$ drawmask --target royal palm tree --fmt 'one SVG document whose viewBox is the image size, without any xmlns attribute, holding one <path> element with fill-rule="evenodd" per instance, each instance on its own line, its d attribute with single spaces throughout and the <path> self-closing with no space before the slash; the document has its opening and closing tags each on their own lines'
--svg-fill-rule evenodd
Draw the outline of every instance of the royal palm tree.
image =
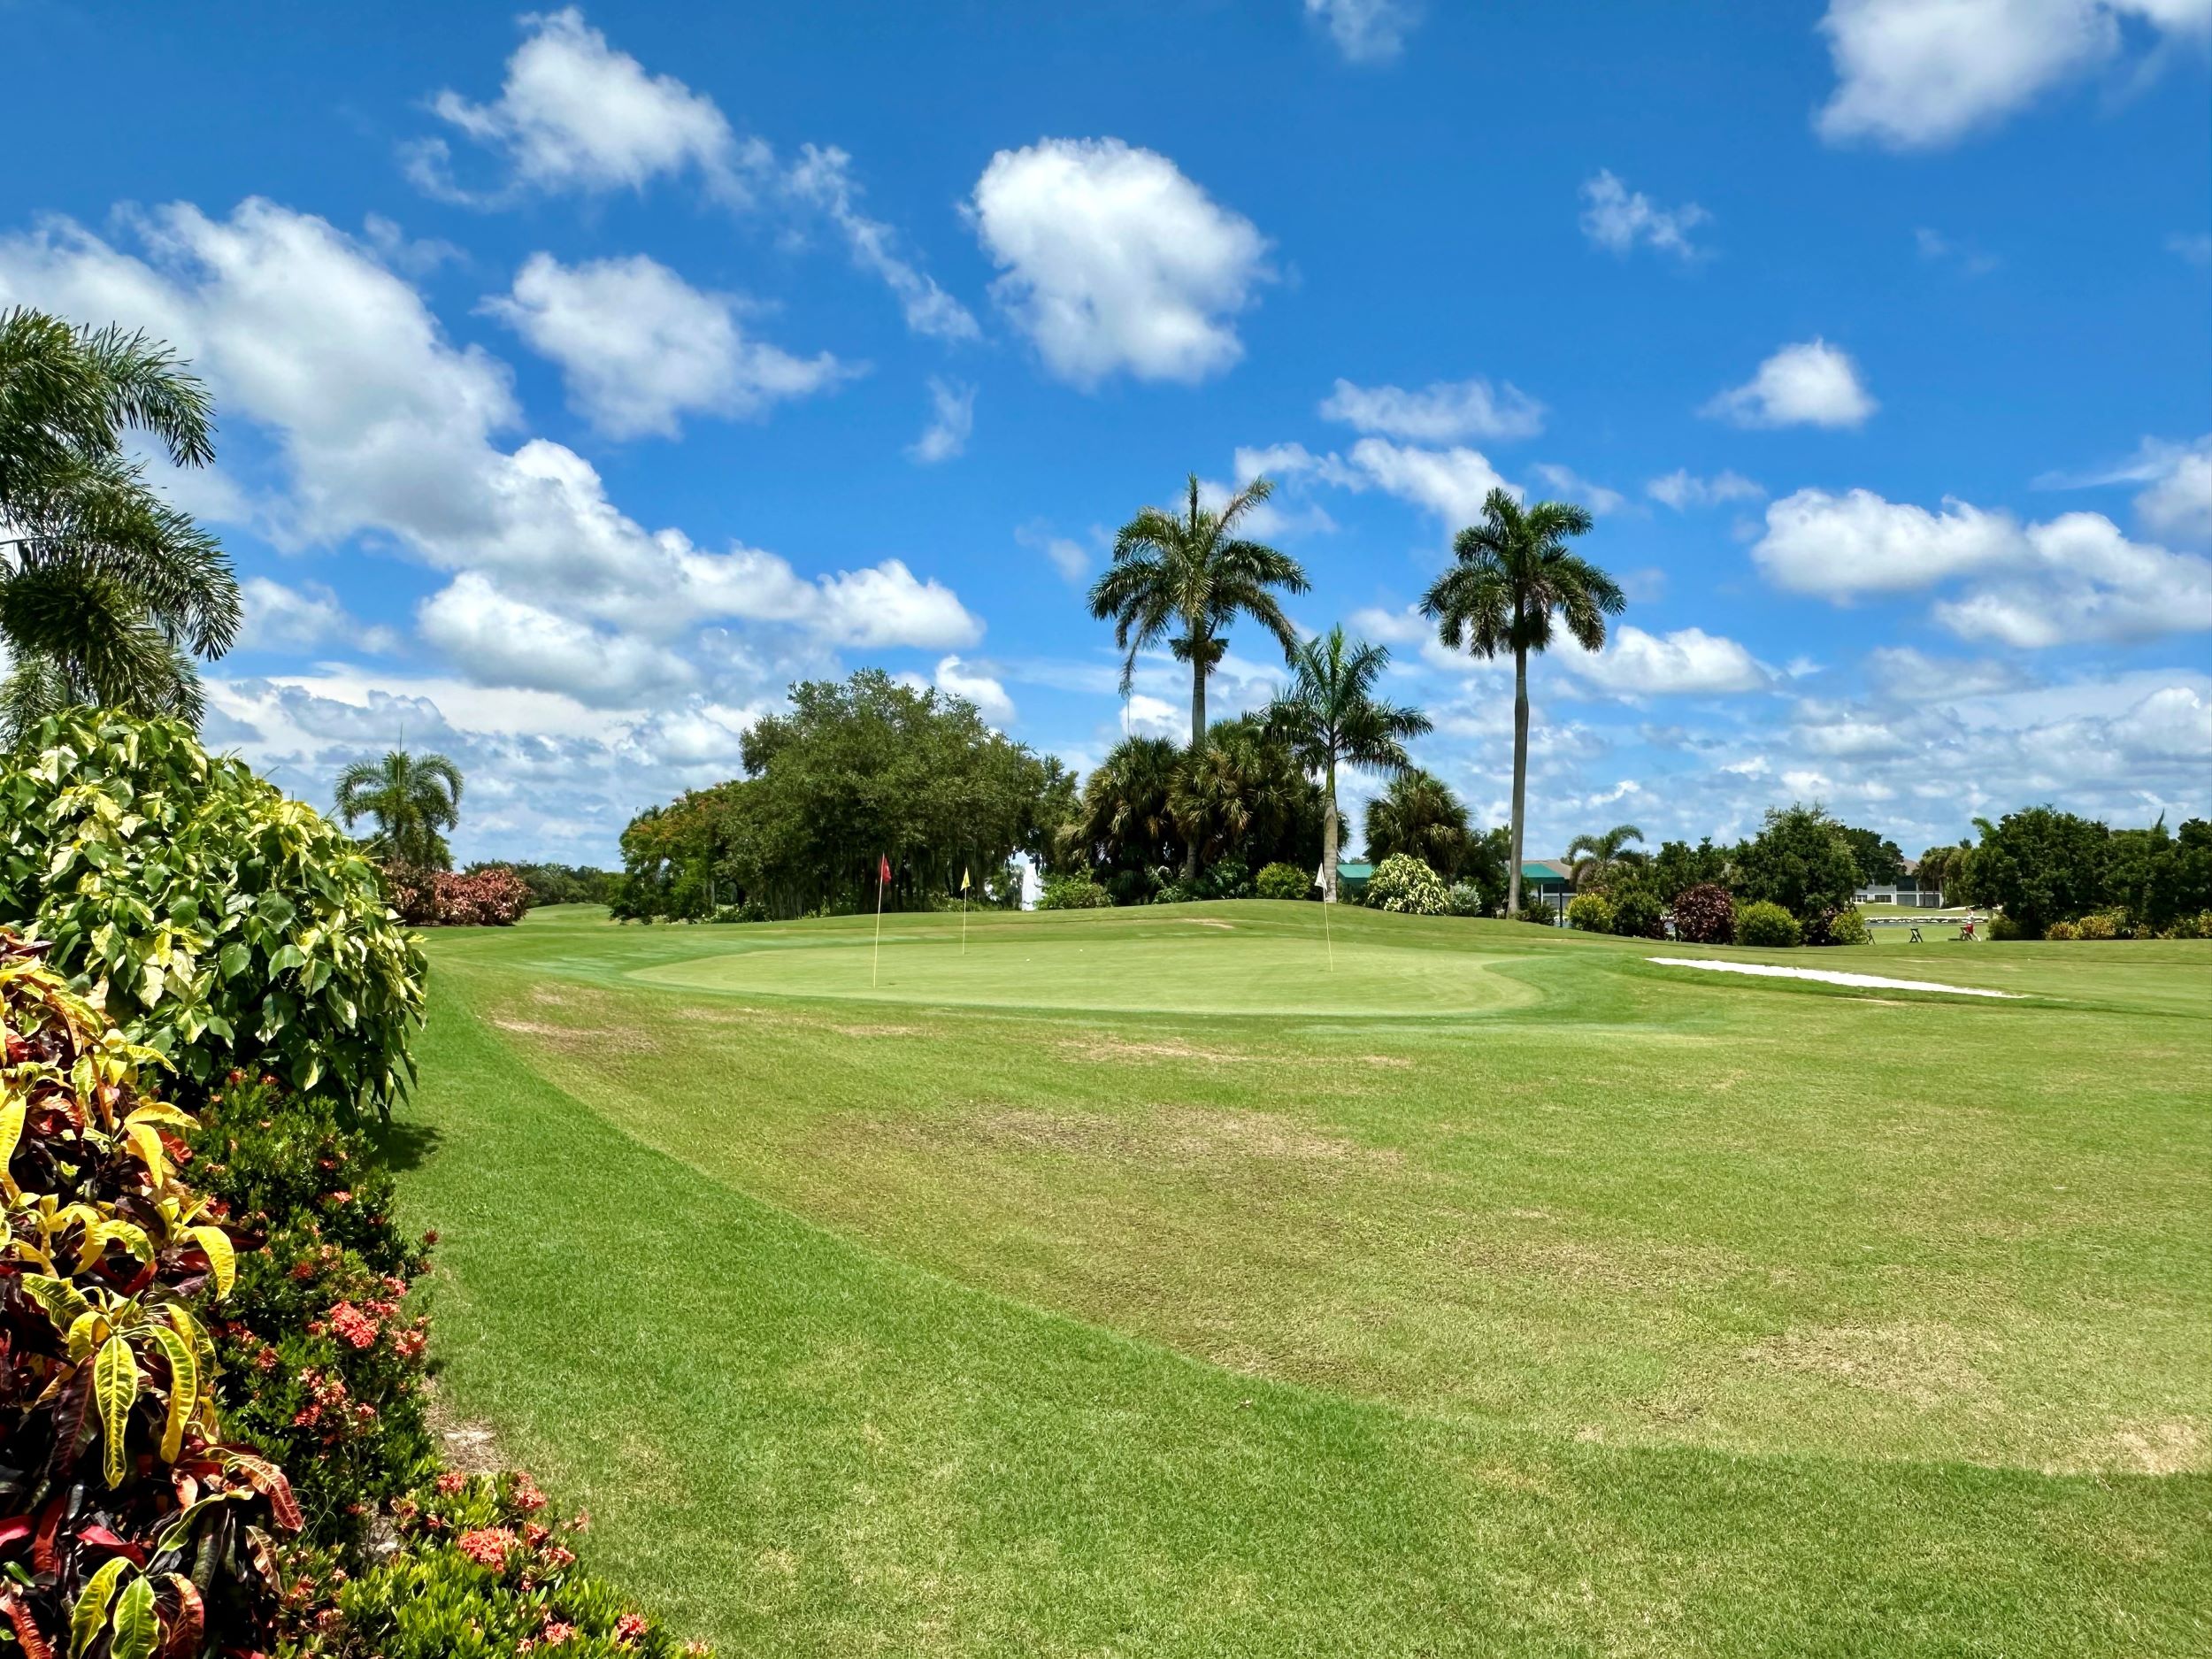
<svg viewBox="0 0 2212 1659">
<path fill-rule="evenodd" d="M 85 330 L 42 312 L 18 307 L 0 314 L 0 632 L 14 665 L 0 695 L 0 718 L 16 738 L 56 708 L 95 703 L 144 714 L 175 713 L 196 722 L 204 707 L 194 658 L 213 659 L 227 649 L 242 621 L 239 591 L 227 558 L 213 538 L 155 494 L 123 446 L 132 432 L 150 437 L 177 466 L 204 466 L 212 459 L 212 407 L 206 389 L 165 345 L 115 327 Z"/>
<path fill-rule="evenodd" d="M 1470 845 L 1470 823 L 1465 807 L 1441 780 L 1418 768 L 1403 771 L 1391 780 L 1383 793 L 1368 802 L 1363 826 L 1369 861 L 1378 863 L 1398 853 L 1421 858 L 1449 882 L 1466 861 Z"/>
<path fill-rule="evenodd" d="M 1340 624 L 1326 634 L 1304 641 L 1291 651 L 1292 685 L 1269 707 L 1266 722 L 1308 771 L 1321 777 L 1324 795 L 1323 902 L 1337 902 L 1340 816 L 1337 802 L 1337 772 L 1340 763 L 1402 775 L 1410 764 L 1403 743 L 1433 729 L 1426 715 L 1375 697 L 1375 684 L 1390 660 L 1387 648 L 1359 640 L 1348 640 Z"/>
<path fill-rule="evenodd" d="M 1174 511 L 1148 506 L 1121 528 L 1110 565 L 1088 594 L 1093 616 L 1115 621 L 1115 644 L 1125 653 L 1120 687 L 1128 695 L 1139 652 L 1165 639 L 1173 656 L 1192 667 L 1191 751 L 1195 756 L 1207 741 L 1206 680 L 1226 650 L 1226 631 L 1239 613 L 1248 615 L 1274 637 L 1288 657 L 1297 644 L 1297 634 L 1273 590 L 1302 595 L 1310 586 L 1302 566 L 1284 553 L 1236 534 L 1239 525 L 1272 493 L 1266 478 L 1255 479 L 1216 511 L 1202 506 L 1200 480 L 1192 474 L 1184 507 Z M 1197 874 L 1198 850 L 1194 844 L 1186 851 L 1186 878 Z"/>
<path fill-rule="evenodd" d="M 1518 911 L 1523 861 L 1528 722 L 1527 659 L 1552 641 L 1555 612 L 1563 617 L 1569 633 L 1586 651 L 1601 649 L 1606 636 L 1606 618 L 1624 609 L 1624 595 L 1609 574 L 1572 552 L 1567 542 L 1592 528 L 1592 515 L 1580 505 L 1547 501 L 1524 508 L 1502 488 L 1493 488 L 1486 499 L 1482 524 L 1461 529 L 1454 541 L 1455 565 L 1436 580 L 1421 601 L 1424 614 L 1437 621 L 1442 643 L 1488 658 L 1509 649 L 1515 661 L 1516 698 L 1508 910 Z"/>
<path fill-rule="evenodd" d="M 1568 848 L 1566 856 L 1572 867 L 1572 878 L 1577 889 L 1602 879 L 1616 870 L 1625 866 L 1643 864 L 1649 855 L 1629 846 L 1630 841 L 1640 843 L 1646 840 L 1642 831 L 1632 824 L 1621 824 L 1598 835 L 1586 835 L 1577 838 Z"/>
<path fill-rule="evenodd" d="M 349 829 L 365 816 L 374 822 L 376 832 L 368 843 L 372 855 L 386 862 L 417 869 L 445 869 L 451 862 L 442 833 L 455 827 L 463 786 L 462 773 L 451 760 L 440 754 L 414 755 L 395 749 L 379 761 L 361 760 L 346 767 L 337 780 L 335 809 Z"/>
</svg>

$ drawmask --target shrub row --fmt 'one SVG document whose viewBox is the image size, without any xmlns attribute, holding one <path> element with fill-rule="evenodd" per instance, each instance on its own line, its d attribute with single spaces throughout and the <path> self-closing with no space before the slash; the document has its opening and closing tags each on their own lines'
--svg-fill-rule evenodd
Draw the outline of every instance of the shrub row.
<svg viewBox="0 0 2212 1659">
<path fill-rule="evenodd" d="M 2114 907 L 2085 914 L 2077 921 L 2055 921 L 2044 929 L 2043 938 L 2055 941 L 2168 940 L 2212 938 L 2212 911 L 2176 917 L 2170 925 L 2158 929 L 2143 924 L 2124 909 Z"/>
<path fill-rule="evenodd" d="M 414 870 L 397 865 L 386 867 L 385 875 L 392 902 L 403 921 L 411 926 L 513 926 L 534 902 L 530 887 L 511 870 L 497 865 L 481 866 L 464 875 L 447 871 Z"/>
</svg>

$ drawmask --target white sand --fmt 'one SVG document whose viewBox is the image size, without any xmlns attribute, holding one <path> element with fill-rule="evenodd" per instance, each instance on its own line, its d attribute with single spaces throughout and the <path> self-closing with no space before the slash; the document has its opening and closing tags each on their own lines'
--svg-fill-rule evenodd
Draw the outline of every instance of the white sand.
<svg viewBox="0 0 2212 1659">
<path fill-rule="evenodd" d="M 1768 964 L 1687 958 L 1655 957 L 1647 960 L 1660 964 L 1756 976 L 1806 979 L 1848 987 L 1952 994 L 1992 998 L 2017 999 L 2021 994 L 1934 982 L 1890 978 L 1872 975 Z"/>
</svg>

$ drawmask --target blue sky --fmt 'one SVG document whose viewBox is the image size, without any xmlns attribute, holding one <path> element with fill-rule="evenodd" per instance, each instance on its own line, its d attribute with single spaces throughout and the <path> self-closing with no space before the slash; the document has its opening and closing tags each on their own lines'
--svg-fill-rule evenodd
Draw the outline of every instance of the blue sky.
<svg viewBox="0 0 2212 1659">
<path fill-rule="evenodd" d="M 249 588 L 249 638 L 211 672 L 211 734 L 319 804 L 343 761 L 402 741 L 451 753 L 470 774 L 460 853 L 604 860 L 636 809 L 736 772 L 739 734 L 794 679 L 876 663 L 973 697 L 995 725 L 1087 768 L 1125 729 L 1179 731 L 1188 687 L 1164 657 L 1121 700 L 1110 640 L 1081 603 L 1115 526 L 1194 472 L 1217 489 L 1264 469 L 1280 486 L 1265 530 L 1313 574 L 1300 624 L 1346 621 L 1394 649 L 1394 690 L 1438 719 L 1418 757 L 1496 822 L 1509 781 L 1508 675 L 1433 646 L 1408 611 L 1492 483 L 1594 508 L 1585 549 L 1632 597 L 1605 654 L 1562 648 L 1536 667 L 1531 849 L 1627 818 L 1659 836 L 1741 833 L 1766 805 L 1813 797 L 1917 850 L 1985 813 L 2047 799 L 2122 823 L 2212 810 L 2212 0 L 1836 0 L 1830 4 L 1485 7 L 1361 0 L 565 10 L 403 5 L 125 7 L 2 0 L 18 164 L 0 173 L 0 297 L 171 338 L 215 385 L 224 423 L 217 469 L 164 483 L 220 527 Z M 1234 634 L 1215 708 L 1260 702 L 1280 665 L 1251 627 Z"/>
</svg>

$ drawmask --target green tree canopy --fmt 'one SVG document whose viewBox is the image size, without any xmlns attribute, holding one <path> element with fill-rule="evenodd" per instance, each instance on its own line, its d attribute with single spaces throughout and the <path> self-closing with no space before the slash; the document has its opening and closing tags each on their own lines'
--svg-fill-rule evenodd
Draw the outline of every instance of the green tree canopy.
<svg viewBox="0 0 2212 1659">
<path fill-rule="evenodd" d="M 2073 919 L 2106 903 L 2111 833 L 2103 824 L 2046 805 L 2006 814 L 1995 826 L 1979 820 L 1982 836 L 1972 860 L 1974 889 L 1978 902 L 1995 904 L 2030 937 L 2039 936 L 2051 922 Z"/>
<path fill-rule="evenodd" d="M 1367 859 L 1377 865 L 1394 855 L 1404 854 L 1424 861 L 1448 883 L 1457 879 L 1470 864 L 1472 849 L 1468 813 L 1463 804 L 1443 780 L 1425 771 L 1409 768 L 1391 779 L 1381 794 L 1371 798 L 1366 806 L 1363 827 Z"/>
<path fill-rule="evenodd" d="M 996 902 L 1018 902 L 1018 886 L 1008 863 L 1019 851 L 1043 866 L 1071 795 L 1064 769 L 990 729 L 971 703 L 899 683 L 880 670 L 864 670 L 842 681 L 808 681 L 791 687 L 789 711 L 765 717 L 747 733 L 741 751 L 747 775 L 641 814 L 625 831 L 623 910 L 634 915 L 703 915 L 711 902 L 750 904 L 776 918 L 873 908 L 879 859 L 888 859 L 893 876 L 884 898 L 887 909 L 920 909 L 956 892 L 964 870 Z"/>
<path fill-rule="evenodd" d="M 1824 942 L 1824 937 L 1816 937 L 1829 918 L 1850 907 L 1859 878 L 1858 866 L 1842 826 L 1817 803 L 1768 810 L 1760 834 L 1737 847 L 1732 858 L 1733 892 L 1744 902 L 1769 902 L 1779 905 L 1809 929 L 1809 942 Z"/>
<path fill-rule="evenodd" d="M 1649 854 L 1629 843 L 1644 841 L 1644 833 L 1637 826 L 1624 823 L 1597 834 L 1579 835 L 1568 848 L 1566 856 L 1572 867 L 1573 880 L 1578 888 L 1601 887 L 1617 872 L 1646 863 Z"/>
<path fill-rule="evenodd" d="M 1650 864 L 1648 873 L 1654 889 L 1663 902 L 1671 905 L 1677 895 L 1690 887 L 1709 883 L 1725 884 L 1728 879 L 1728 856 L 1725 849 L 1717 847 L 1709 835 L 1694 849 L 1685 841 L 1664 841 Z"/>
</svg>

